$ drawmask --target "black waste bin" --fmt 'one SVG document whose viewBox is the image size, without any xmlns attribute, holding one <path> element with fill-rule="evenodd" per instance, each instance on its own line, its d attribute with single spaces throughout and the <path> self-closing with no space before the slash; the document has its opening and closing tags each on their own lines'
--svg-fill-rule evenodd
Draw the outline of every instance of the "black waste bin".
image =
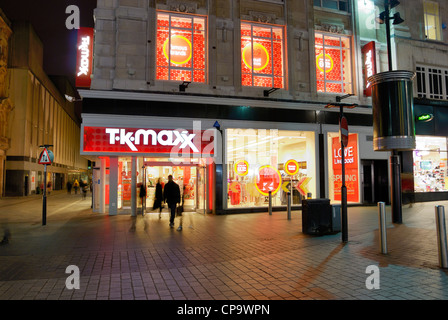
<svg viewBox="0 0 448 320">
<path fill-rule="evenodd" d="M 302 232 L 306 234 L 313 235 L 324 235 L 332 232 L 332 211 L 329 199 L 303 199 L 302 202 Z"/>
<path fill-rule="evenodd" d="M 331 229 L 332 233 L 336 233 L 341 232 L 341 205 L 331 205 L 331 224 L 332 222 Z"/>
</svg>

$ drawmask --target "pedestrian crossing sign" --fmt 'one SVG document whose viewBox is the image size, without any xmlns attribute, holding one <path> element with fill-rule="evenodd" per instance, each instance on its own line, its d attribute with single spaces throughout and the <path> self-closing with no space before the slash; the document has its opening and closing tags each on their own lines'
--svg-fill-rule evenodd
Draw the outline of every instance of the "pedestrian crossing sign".
<svg viewBox="0 0 448 320">
<path fill-rule="evenodd" d="M 41 164 L 51 164 L 51 160 L 47 149 L 45 147 L 44 149 L 40 155 L 38 163 Z"/>
</svg>

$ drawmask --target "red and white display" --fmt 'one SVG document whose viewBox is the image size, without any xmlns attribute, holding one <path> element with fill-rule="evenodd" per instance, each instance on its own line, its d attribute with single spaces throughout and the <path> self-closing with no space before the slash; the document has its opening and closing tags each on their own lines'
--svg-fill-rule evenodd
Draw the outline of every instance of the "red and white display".
<svg viewBox="0 0 448 320">
<path fill-rule="evenodd" d="M 241 24 L 241 51 L 242 59 L 241 63 L 242 81 L 242 86 L 253 86 L 283 88 L 285 87 L 284 76 L 284 65 L 283 61 L 284 51 L 283 28 L 274 26 L 264 25 L 257 25 L 245 22 Z"/>
<path fill-rule="evenodd" d="M 316 73 L 317 81 L 317 91 L 320 92 L 345 93 L 352 93 L 352 84 L 350 50 L 350 38 L 341 36 L 325 35 L 316 33 L 315 40 Z"/>
<path fill-rule="evenodd" d="M 206 18 L 198 16 L 173 14 L 160 11 L 157 15 L 156 76 L 156 80 L 173 80 L 195 82 L 206 83 L 206 78 L 207 55 L 206 46 Z"/>
</svg>

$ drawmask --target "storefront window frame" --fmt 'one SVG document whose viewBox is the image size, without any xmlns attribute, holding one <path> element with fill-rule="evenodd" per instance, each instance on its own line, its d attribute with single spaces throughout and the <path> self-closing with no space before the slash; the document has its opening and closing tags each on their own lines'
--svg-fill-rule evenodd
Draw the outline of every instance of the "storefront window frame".
<svg viewBox="0 0 448 320">
<path fill-rule="evenodd" d="M 228 151 L 229 145 L 229 130 L 263 130 L 265 131 L 274 130 L 281 133 L 286 132 L 302 133 L 311 136 L 306 136 L 306 142 L 311 144 L 304 151 L 311 159 L 309 164 L 308 162 L 305 169 L 306 171 L 306 176 L 312 176 L 312 181 L 305 186 L 305 182 L 303 185 L 308 191 L 312 197 L 316 197 L 319 183 L 317 163 L 316 162 L 318 158 L 318 138 L 315 130 L 307 128 L 303 128 L 303 130 L 279 129 L 268 129 L 260 128 L 254 129 L 242 127 L 237 128 L 229 128 L 225 130 L 224 137 L 225 144 L 224 146 L 225 152 L 224 161 L 225 167 L 223 171 L 224 180 L 223 193 L 224 199 L 223 204 L 223 208 L 227 210 L 254 208 L 267 208 L 268 204 L 266 201 L 261 204 L 250 204 L 247 206 L 234 206 L 230 205 L 230 197 L 229 193 L 230 187 L 230 175 L 229 170 L 234 170 L 235 162 L 230 163 Z M 274 207 L 282 207 L 286 206 L 286 203 L 282 203 L 280 198 L 276 200 L 276 196 L 281 197 L 280 192 L 277 192 L 272 198 Z M 251 164 L 248 160 L 250 169 L 255 172 L 260 168 L 269 166 L 274 167 L 270 164 L 262 163 Z M 289 176 L 285 174 L 283 169 L 276 167 L 276 171 L 279 171 L 282 176 L 281 185 L 289 180 Z M 278 159 L 277 166 L 280 164 L 280 161 L 287 162 L 286 158 L 281 160 L 277 150 L 277 155 Z M 260 140 L 250 142 L 251 147 L 258 143 Z M 257 191 L 257 195 L 260 197 L 268 197 Z M 302 202 L 292 202 L 293 205 L 300 205 Z M 305 199 L 308 195 L 302 195 L 302 199 Z M 280 185 L 279 187 L 279 191 L 283 189 Z M 243 172 L 240 176 L 246 176 Z M 251 179 L 255 179 L 254 175 Z M 236 177 L 236 172 L 233 173 Z"/>
<path fill-rule="evenodd" d="M 241 35 L 240 43 L 241 45 L 241 85 L 244 87 L 265 87 L 283 89 L 287 89 L 287 75 L 286 71 L 287 69 L 286 46 L 286 27 L 281 25 L 257 23 L 250 21 L 242 20 L 240 25 Z M 249 67 L 250 71 L 245 71 L 244 65 L 246 65 L 244 59 L 244 49 L 242 45 L 245 37 L 249 37 L 253 49 L 254 38 L 270 42 L 271 48 L 269 54 L 270 59 L 269 63 L 270 73 L 256 72 L 255 68 Z M 281 33 L 281 38 L 280 40 L 282 53 L 281 54 L 281 75 L 275 75 L 276 70 L 274 58 L 274 42 L 276 37 L 273 35 L 277 33 Z M 254 28 L 263 28 L 270 29 L 271 37 L 265 37 L 258 35 L 254 36 Z M 271 78 L 271 83 L 267 85 L 256 85 L 254 81 L 256 77 L 263 78 Z M 247 25 L 251 31 L 250 36 L 243 36 L 243 25 Z M 251 79 L 250 81 L 250 85 L 246 84 L 244 79 L 245 75 L 249 75 Z M 282 82 L 280 86 L 276 85 L 276 78 L 280 78 Z"/>
<path fill-rule="evenodd" d="M 206 84 L 208 83 L 208 21 L 207 16 L 192 14 L 184 14 L 161 10 L 157 10 L 156 15 L 156 32 L 155 77 L 157 81 L 182 81 Z M 165 26 L 159 26 L 158 22 L 160 15 L 168 15 L 169 24 L 167 25 L 168 34 L 172 34 L 172 30 L 179 30 L 186 31 L 191 30 L 191 67 L 179 66 L 173 66 L 173 63 L 168 59 L 166 66 L 158 63 L 158 59 L 163 49 L 159 47 L 158 31 L 159 27 L 167 27 Z M 194 24 L 194 19 L 203 19 L 203 26 L 200 30 L 204 35 L 204 43 L 203 47 L 204 51 L 204 63 L 203 68 L 196 68 L 195 56 L 194 54 L 195 48 L 198 44 L 194 44 L 194 35 L 195 31 Z M 176 18 L 187 18 L 191 20 L 191 28 L 180 27 L 172 26 L 171 22 L 173 17 Z M 187 78 L 173 79 L 172 75 L 172 71 L 184 71 L 191 72 L 191 77 Z M 195 80 L 195 72 L 203 72 L 204 74 L 203 81 Z M 167 80 L 162 74 L 164 69 L 168 69 L 167 76 Z M 169 49 L 169 54 L 172 52 Z"/>
<path fill-rule="evenodd" d="M 331 33 L 321 32 L 319 31 L 315 32 L 315 53 L 314 58 L 316 65 L 315 64 L 316 80 L 316 91 L 320 94 L 342 94 L 340 93 L 350 94 L 354 94 L 354 71 L 352 59 L 353 55 L 352 48 L 352 36 Z M 317 59 L 318 56 L 316 50 L 318 47 L 322 47 L 322 54 L 325 60 L 326 50 L 339 50 L 340 68 L 340 80 L 331 80 L 327 79 L 327 71 L 323 71 L 323 79 L 319 79 L 319 75 Z M 339 38 L 339 46 L 331 45 L 326 44 L 325 38 Z M 340 85 L 341 89 L 340 91 L 331 91 L 326 88 L 331 84 Z M 324 91 L 319 91 L 319 82 L 323 82 L 324 86 Z M 316 38 L 322 38 L 322 43 L 317 44 Z M 344 68 L 348 68 L 348 74 L 344 74 Z M 341 43 L 347 43 L 349 47 L 344 47 Z M 343 55 L 344 51 L 348 56 L 344 59 Z M 343 78 L 348 78 L 348 80 Z"/>
</svg>

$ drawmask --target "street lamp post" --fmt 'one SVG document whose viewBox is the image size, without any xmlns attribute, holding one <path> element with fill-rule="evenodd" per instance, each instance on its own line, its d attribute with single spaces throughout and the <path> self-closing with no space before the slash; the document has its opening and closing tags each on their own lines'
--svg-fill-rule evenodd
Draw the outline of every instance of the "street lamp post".
<svg viewBox="0 0 448 320">
<path fill-rule="evenodd" d="M 341 180 L 342 178 L 341 195 L 341 220 L 342 242 L 348 242 L 348 225 L 347 202 L 347 190 L 345 182 L 345 146 L 341 138 L 340 140 L 341 146 L 341 157 L 342 175 Z M 348 94 L 344 96 L 337 96 L 336 99 L 337 103 L 333 104 L 329 104 L 324 108 L 334 108 L 339 107 L 339 122 L 341 126 L 344 115 L 343 111 L 344 107 L 349 108 L 354 108 L 358 105 L 354 104 L 348 104 L 340 103 L 341 100 L 349 97 L 354 94 Z M 348 131 L 346 134 L 348 135 Z"/>
<path fill-rule="evenodd" d="M 401 194 L 402 190 L 401 185 L 401 168 L 400 157 L 397 149 L 393 149 L 390 159 L 391 179 L 391 203 L 392 219 L 394 223 L 402 223 L 402 198 Z M 393 17 L 390 17 L 390 10 L 401 2 L 397 0 L 384 0 L 384 11 L 380 13 L 379 20 L 380 24 L 385 24 L 386 32 L 387 49 L 388 59 L 388 67 L 389 71 L 392 71 L 391 39 L 390 24 L 390 20 L 395 25 L 402 23 L 404 21 L 398 12 L 393 15 Z"/>
</svg>

